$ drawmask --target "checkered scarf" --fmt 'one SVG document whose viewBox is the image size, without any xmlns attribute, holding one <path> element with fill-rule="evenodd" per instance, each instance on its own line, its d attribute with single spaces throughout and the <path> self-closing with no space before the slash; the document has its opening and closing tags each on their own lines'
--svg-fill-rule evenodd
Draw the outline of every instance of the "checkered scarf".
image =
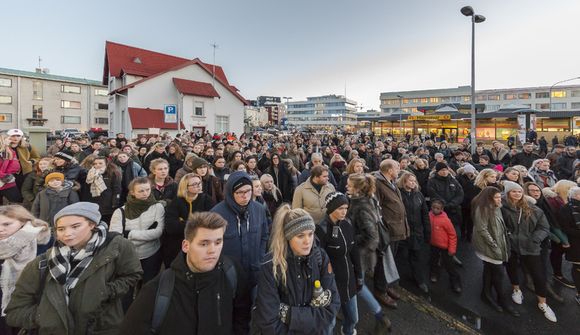
<svg viewBox="0 0 580 335">
<path fill-rule="evenodd" d="M 84 248 L 77 251 L 75 255 L 72 249 L 58 241 L 56 242 L 54 247 L 51 249 L 48 260 L 48 265 L 51 276 L 60 284 L 64 286 L 68 305 L 69 292 L 75 287 L 78 282 L 81 275 L 88 267 L 93 260 L 93 256 L 98 249 L 104 244 L 107 234 L 108 227 L 103 221 L 96 226 L 96 230 Z M 71 257 L 73 262 L 77 264 L 73 269 L 71 266 Z"/>
<path fill-rule="evenodd" d="M 92 197 L 99 197 L 107 188 L 102 175 L 103 171 L 98 170 L 93 167 L 88 171 L 86 179 L 86 183 L 90 185 L 90 190 Z"/>
</svg>

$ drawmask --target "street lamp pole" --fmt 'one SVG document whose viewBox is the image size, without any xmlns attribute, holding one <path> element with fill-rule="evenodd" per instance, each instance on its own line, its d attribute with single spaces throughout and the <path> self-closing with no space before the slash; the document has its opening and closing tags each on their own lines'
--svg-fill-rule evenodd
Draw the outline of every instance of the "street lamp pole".
<svg viewBox="0 0 580 335">
<path fill-rule="evenodd" d="M 470 6 L 466 6 L 461 9 L 461 13 L 465 16 L 470 16 L 472 24 L 471 53 L 471 129 L 470 133 L 471 141 L 471 151 L 473 155 L 476 151 L 476 126 L 475 103 L 475 23 L 480 23 L 485 21 L 485 17 L 482 15 L 476 15 L 472 7 Z"/>
<path fill-rule="evenodd" d="M 576 77 L 560 81 L 557 82 L 550 86 L 549 93 L 549 111 L 552 112 L 552 91 L 555 86 L 565 82 L 571 81 L 575 80 L 580 79 L 580 75 L 579 77 Z"/>
<path fill-rule="evenodd" d="M 402 122 L 402 102 L 403 96 L 401 95 L 397 95 L 397 96 L 399 99 L 399 117 L 400 135 L 400 136 L 401 141 L 403 137 Z"/>
</svg>

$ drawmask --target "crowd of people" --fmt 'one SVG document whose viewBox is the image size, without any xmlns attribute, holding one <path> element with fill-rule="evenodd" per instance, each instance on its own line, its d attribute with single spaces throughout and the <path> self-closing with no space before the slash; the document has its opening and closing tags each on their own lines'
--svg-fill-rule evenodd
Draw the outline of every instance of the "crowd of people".
<svg viewBox="0 0 580 335">
<path fill-rule="evenodd" d="M 576 289 L 576 302 L 580 304 L 580 153 L 575 146 L 556 144 L 549 150 L 540 150 L 532 143 L 524 143 L 521 149 L 507 148 L 498 140 L 489 145 L 478 143 L 472 155 L 470 143 L 449 144 L 419 137 L 394 140 L 391 136 L 294 133 L 284 135 L 184 133 L 175 136 L 146 136 L 130 139 L 119 133 L 114 138 L 57 140 L 41 157 L 19 128 L 0 133 L 0 223 L 1 305 L 0 334 L 16 334 L 21 330 L 43 334 L 178 334 L 189 328 L 194 334 L 332 334 L 337 326 L 337 313 L 341 311 L 340 333 L 354 335 L 359 318 L 358 303 L 362 301 L 374 315 L 374 334 L 384 334 L 393 327 L 384 308 L 397 308 L 401 292 L 397 284 L 402 275 L 410 277 L 424 294 L 446 275 L 451 292 L 462 294 L 462 263 L 457 250 L 470 244 L 481 262 L 481 299 L 497 312 L 519 317 L 518 305 L 524 304 L 523 284 L 535 294 L 539 311 L 551 322 L 558 321 L 546 298 L 564 302 L 553 285 Z M 571 273 L 563 273 L 563 261 L 572 263 Z M 511 287 L 504 284 L 506 274 Z"/>
</svg>

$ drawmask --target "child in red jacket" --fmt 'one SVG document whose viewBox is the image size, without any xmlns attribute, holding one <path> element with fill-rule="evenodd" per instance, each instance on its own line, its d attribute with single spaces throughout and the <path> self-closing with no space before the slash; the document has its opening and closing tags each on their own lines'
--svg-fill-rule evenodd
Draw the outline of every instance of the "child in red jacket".
<svg viewBox="0 0 580 335">
<path fill-rule="evenodd" d="M 444 205 L 442 201 L 437 199 L 431 201 L 431 210 L 429 214 L 431 226 L 431 261 L 430 272 L 431 270 L 430 280 L 434 283 L 438 281 L 440 270 L 440 261 L 445 268 L 449 275 L 451 286 L 454 292 L 458 293 L 462 292 L 461 282 L 459 274 L 453 261 L 453 257 L 457 249 L 457 235 L 454 227 L 451 221 L 443 210 Z"/>
</svg>

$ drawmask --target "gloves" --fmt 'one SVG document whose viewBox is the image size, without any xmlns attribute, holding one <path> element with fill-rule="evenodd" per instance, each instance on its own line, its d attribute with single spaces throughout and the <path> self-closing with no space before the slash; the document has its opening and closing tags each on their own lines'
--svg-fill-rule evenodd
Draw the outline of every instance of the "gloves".
<svg viewBox="0 0 580 335">
<path fill-rule="evenodd" d="M 282 303 L 280 303 L 279 312 L 279 316 L 281 320 L 284 324 L 288 325 L 290 320 L 290 306 L 286 304 Z"/>
<path fill-rule="evenodd" d="M 326 307 L 330 304 L 332 296 L 332 295 L 331 291 L 327 289 L 321 295 L 317 297 L 312 299 L 310 303 L 311 307 Z"/>
</svg>

